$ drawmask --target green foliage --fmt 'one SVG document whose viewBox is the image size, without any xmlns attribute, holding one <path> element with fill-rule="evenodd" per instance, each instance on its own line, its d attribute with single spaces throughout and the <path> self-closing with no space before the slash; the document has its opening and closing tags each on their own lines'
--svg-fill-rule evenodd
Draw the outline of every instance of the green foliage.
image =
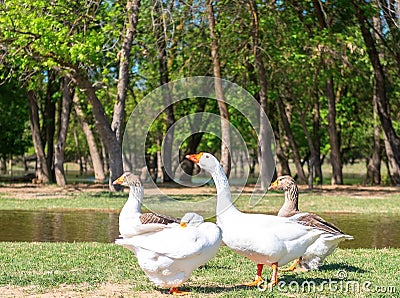
<svg viewBox="0 0 400 298">
<path fill-rule="evenodd" d="M 337 125 L 340 133 L 343 161 L 347 162 L 353 158 L 367 158 L 371 156 L 372 125 L 368 119 L 372 118 L 373 78 L 365 44 L 360 32 L 353 7 L 346 1 L 321 2 L 327 22 L 327 28 L 322 29 L 316 16 L 312 0 L 295 3 L 280 1 L 270 5 L 257 1 L 260 48 L 267 75 L 267 115 L 281 141 L 285 137 L 279 126 L 279 112 L 274 104 L 279 96 L 286 105 L 292 130 L 302 158 L 306 157 L 310 151 L 301 122 L 305 121 L 308 132 L 318 134 L 321 138 L 321 150 L 323 155 L 329 155 L 330 149 L 327 127 L 328 110 L 326 92 L 326 79 L 333 78 L 337 105 Z M 94 86 L 108 118 L 112 120 L 118 76 L 118 57 L 126 14 L 125 1 L 56 1 L 50 6 L 48 2 L 41 0 L 30 1 L 10 0 L 0 5 L 0 39 L 1 51 L 0 78 L 15 77 L 34 90 L 43 98 L 45 93 L 49 70 L 66 71 L 73 69 L 85 70 Z M 188 1 L 185 6 L 173 1 L 163 1 L 161 12 L 156 11 L 153 1 L 141 1 L 139 21 L 130 59 L 131 76 L 126 111 L 128 116 L 139 100 L 160 85 L 160 55 L 157 51 L 158 34 L 162 33 L 166 40 L 166 51 L 169 80 L 190 76 L 212 75 L 212 66 L 209 31 L 204 1 Z M 215 14 L 222 77 L 240 85 L 257 98 L 260 89 L 252 45 L 252 16 L 247 2 L 233 1 L 213 2 Z M 387 85 L 394 127 L 399 131 L 399 117 L 400 83 L 396 51 L 400 36 L 389 21 L 387 29 L 377 43 L 387 75 Z M 164 116 L 159 116 L 154 122 L 147 136 L 146 149 L 148 154 L 155 155 L 166 129 Z M 230 106 L 231 121 L 243 135 L 250 151 L 257 152 L 255 133 L 234 109 Z M 194 99 L 174 105 L 175 117 L 177 121 L 196 110 L 197 105 Z M 220 142 L 211 134 L 204 134 L 199 148 L 218 152 Z M 314 100 L 319 102 L 321 117 L 319 131 L 313 132 Z M 77 152 L 74 137 L 69 134 L 67 147 L 69 157 Z M 378 9 L 368 2 L 362 4 L 369 19 L 377 13 Z M 219 114 L 216 102 L 208 100 L 204 111 Z M 85 106 L 89 122 L 93 124 L 90 106 Z M 84 144 L 82 132 L 78 132 L 79 143 Z M 72 117 L 75 127 L 70 131 L 79 131 L 77 122 Z M 182 146 L 183 151 L 187 146 L 188 140 Z M 87 151 L 83 144 L 82 152 Z"/>
<path fill-rule="evenodd" d="M 16 81 L 10 81 L 0 86 L 0 145 L 0 158 L 10 158 L 14 155 L 21 155 L 26 152 L 32 141 L 30 137 L 29 118 L 24 88 L 21 88 Z"/>
</svg>

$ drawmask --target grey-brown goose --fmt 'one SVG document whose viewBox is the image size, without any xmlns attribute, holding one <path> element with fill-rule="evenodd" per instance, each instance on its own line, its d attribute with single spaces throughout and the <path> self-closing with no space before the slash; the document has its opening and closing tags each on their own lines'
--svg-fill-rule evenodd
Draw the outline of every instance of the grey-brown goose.
<svg viewBox="0 0 400 298">
<path fill-rule="evenodd" d="M 298 207 L 298 197 L 299 197 L 297 184 L 293 178 L 287 175 L 278 177 L 276 181 L 271 184 L 268 190 L 280 190 L 285 192 L 285 200 L 278 213 L 278 216 L 290 218 L 306 226 L 310 226 L 325 231 L 325 233 L 320 236 L 318 240 L 313 243 L 306 251 L 304 255 L 294 263 L 288 270 L 294 270 L 297 264 L 299 264 L 302 270 L 318 269 L 322 264 L 325 258 L 333 252 L 341 241 L 354 239 L 353 237 L 344 233 L 333 224 L 326 221 L 319 216 L 313 213 L 301 212 Z"/>
<path fill-rule="evenodd" d="M 125 238 L 154 230 L 155 231 L 163 228 L 163 225 L 174 223 L 179 223 L 180 219 L 165 215 L 161 215 L 156 213 L 142 213 L 141 209 L 144 192 L 143 185 L 139 177 L 129 172 L 124 173 L 112 183 L 130 187 L 128 199 L 121 211 L 119 217 L 119 227 L 120 235 Z"/>
</svg>

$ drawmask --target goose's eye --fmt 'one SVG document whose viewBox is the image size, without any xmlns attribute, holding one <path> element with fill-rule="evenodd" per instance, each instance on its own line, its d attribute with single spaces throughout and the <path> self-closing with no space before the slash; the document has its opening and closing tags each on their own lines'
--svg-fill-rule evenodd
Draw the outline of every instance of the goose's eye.
<svg viewBox="0 0 400 298">
<path fill-rule="evenodd" d="M 206 158 L 209 158 L 209 155 L 206 155 Z"/>
</svg>

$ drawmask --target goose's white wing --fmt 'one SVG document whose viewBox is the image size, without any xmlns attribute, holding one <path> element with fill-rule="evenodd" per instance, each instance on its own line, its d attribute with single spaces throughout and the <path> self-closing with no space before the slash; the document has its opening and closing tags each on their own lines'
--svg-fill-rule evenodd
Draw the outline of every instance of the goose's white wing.
<svg viewBox="0 0 400 298">
<path fill-rule="evenodd" d="M 213 224 L 209 224 L 207 230 L 189 226 L 184 228 L 179 226 L 170 228 L 166 228 L 161 231 L 153 233 L 139 235 L 135 237 L 118 241 L 122 244 L 124 242 L 133 246 L 148 250 L 161 255 L 164 255 L 170 258 L 179 259 L 187 258 L 201 254 L 205 250 L 210 247 L 215 246 L 219 238 L 219 243 L 221 237 L 219 228 Z"/>
<path fill-rule="evenodd" d="M 174 227 L 179 227 L 179 225 L 175 223 L 168 224 L 168 225 L 157 223 L 149 223 L 147 224 L 139 224 L 137 225 L 133 224 L 128 226 L 126 225 L 122 228 L 121 229 L 123 233 L 124 234 L 120 234 L 125 238 L 129 238 L 140 235 L 147 234 L 152 234 L 156 232 L 159 232 L 165 229 L 168 229 Z"/>
</svg>

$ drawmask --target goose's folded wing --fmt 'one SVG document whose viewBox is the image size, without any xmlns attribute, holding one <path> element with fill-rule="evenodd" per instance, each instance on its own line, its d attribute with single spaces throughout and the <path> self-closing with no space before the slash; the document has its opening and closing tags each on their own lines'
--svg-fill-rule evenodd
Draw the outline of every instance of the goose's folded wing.
<svg viewBox="0 0 400 298">
<path fill-rule="evenodd" d="M 304 213 L 299 213 L 290 217 L 289 219 L 294 220 L 306 226 L 311 226 L 311 227 L 319 229 L 331 234 L 344 234 L 341 230 L 331 223 L 328 222 L 324 220 L 324 219 L 317 215 L 312 213 L 302 212 Z"/>
<path fill-rule="evenodd" d="M 203 237 L 196 228 L 190 227 L 183 228 L 179 227 L 166 229 L 150 234 L 144 234 L 128 239 L 132 245 L 175 259 L 182 259 L 201 254 L 204 249 L 210 245 L 205 237 Z"/>
<path fill-rule="evenodd" d="M 140 220 L 142 224 L 150 224 L 155 223 L 160 224 L 164 224 L 164 225 L 172 223 L 179 223 L 181 219 L 170 216 L 153 213 L 145 213 L 140 215 Z"/>
<path fill-rule="evenodd" d="M 148 234 L 152 234 L 156 232 L 159 232 L 165 229 L 168 229 L 174 227 L 179 227 L 179 225 L 175 223 L 170 224 L 154 223 L 148 223 L 146 224 L 136 225 L 132 225 L 129 229 L 125 229 L 124 236 L 126 238 L 130 238 L 139 235 Z"/>
</svg>

